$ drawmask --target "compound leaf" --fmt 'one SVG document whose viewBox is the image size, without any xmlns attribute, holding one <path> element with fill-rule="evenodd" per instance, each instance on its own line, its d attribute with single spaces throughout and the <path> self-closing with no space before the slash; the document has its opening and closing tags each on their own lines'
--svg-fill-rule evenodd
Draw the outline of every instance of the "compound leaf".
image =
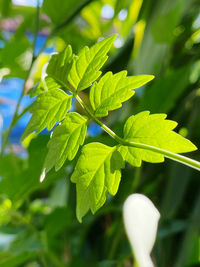
<svg viewBox="0 0 200 267">
<path fill-rule="evenodd" d="M 47 128 L 47 130 L 51 130 L 53 128 L 57 121 L 60 121 L 64 119 L 67 113 L 71 106 L 71 102 L 72 96 L 67 94 L 63 91 L 59 89 L 53 89 L 51 90 L 46 92 L 39 95 L 38 96 L 36 100 L 33 104 L 30 109 L 32 116 L 21 138 L 23 140 L 31 133 L 34 131 L 38 132 L 37 133 L 41 132 L 44 128 Z"/>
<path fill-rule="evenodd" d="M 123 105 L 121 103 L 127 100 L 133 96 L 135 92 L 133 90 L 145 84 L 155 77 L 151 75 L 142 75 L 127 77 L 127 71 L 122 71 L 113 75 L 112 72 L 108 72 L 100 79 L 98 83 L 96 81 L 91 88 L 90 93 L 90 101 L 96 117 L 102 117 L 108 115 L 108 111 L 117 109 Z"/>
<path fill-rule="evenodd" d="M 87 119 L 75 112 L 72 112 L 67 114 L 65 119 L 55 128 L 48 144 L 48 153 L 46 157 L 44 167 L 47 173 L 54 165 L 56 170 L 56 171 L 60 169 L 64 163 L 66 159 L 71 160 L 75 157 L 80 145 L 82 145 L 85 139 L 87 128 Z"/>
<path fill-rule="evenodd" d="M 120 154 L 116 149 L 118 147 L 110 147 L 100 143 L 91 143 L 84 146 L 82 150 L 74 171 L 71 178 L 72 182 L 76 183 L 77 193 L 77 219 L 81 222 L 82 218 L 87 212 L 90 208 L 93 213 L 104 204 L 108 192 L 109 194 L 115 195 L 118 189 L 121 177 L 121 173 L 120 169 L 124 166 L 124 162 Z"/>
<path fill-rule="evenodd" d="M 191 151 L 196 150 L 196 146 L 186 139 L 172 130 L 177 126 L 176 122 L 170 120 L 166 120 L 167 115 L 163 114 L 156 114 L 150 115 L 150 111 L 145 111 L 130 117 L 126 122 L 124 128 L 124 140 L 140 143 L 149 145 L 169 151 L 175 153 L 182 153 Z M 165 157 L 161 154 L 144 149 L 137 148 L 128 146 L 120 146 L 119 150 L 123 158 L 132 165 L 138 167 L 141 165 L 142 160 L 153 163 L 163 162 Z"/>
<path fill-rule="evenodd" d="M 83 90 L 92 85 L 91 84 L 101 75 L 100 67 L 101 68 L 107 59 L 108 58 L 107 54 L 111 47 L 117 35 L 113 35 L 97 43 L 90 48 L 86 47 L 84 47 L 78 55 L 77 57 L 74 57 L 72 67 L 69 73 L 68 79 L 71 85 L 78 91 L 79 91 Z"/>
</svg>

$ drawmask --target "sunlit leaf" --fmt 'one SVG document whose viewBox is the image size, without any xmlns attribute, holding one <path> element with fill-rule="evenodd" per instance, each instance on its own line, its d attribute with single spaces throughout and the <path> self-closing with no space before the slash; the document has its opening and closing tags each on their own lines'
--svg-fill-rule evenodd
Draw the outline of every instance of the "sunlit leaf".
<svg viewBox="0 0 200 267">
<path fill-rule="evenodd" d="M 170 120 L 166 120 L 167 115 L 163 114 L 156 114 L 150 115 L 149 111 L 145 111 L 133 116 L 131 116 L 126 122 L 124 126 L 124 140 L 140 143 L 149 145 L 176 153 L 180 153 L 189 152 L 197 149 L 196 146 L 186 139 L 172 130 L 177 126 L 177 123 Z M 121 146 L 119 149 L 124 159 L 132 165 L 139 167 L 141 164 L 142 160 L 145 161 L 154 163 L 163 162 L 165 157 L 161 154 L 144 149 L 137 148 L 128 146 Z"/>
<path fill-rule="evenodd" d="M 62 123 L 56 127 L 54 131 L 48 144 L 48 153 L 45 162 L 44 167 L 48 172 L 54 165 L 56 170 L 60 169 L 64 163 L 66 159 L 71 160 L 74 158 L 79 148 L 79 146 L 83 144 L 85 138 L 87 127 L 87 119 L 75 112 L 72 112 L 68 114 L 67 113 L 66 117 Z"/>
<path fill-rule="evenodd" d="M 120 169 L 123 167 L 124 163 L 120 153 L 116 151 L 116 147 L 111 147 L 104 145 L 100 143 L 91 143 L 84 146 L 82 150 L 74 171 L 71 178 L 71 181 L 77 184 L 77 217 L 79 221 L 82 221 L 82 218 L 87 212 L 90 208 L 93 213 L 104 204 L 108 192 L 114 196 L 117 192 L 121 177 L 121 173 Z"/>
<path fill-rule="evenodd" d="M 101 74 L 100 68 L 101 68 L 107 59 L 108 58 L 107 54 L 111 47 L 117 35 L 113 35 L 97 43 L 90 48 L 86 47 L 84 47 L 78 55 L 78 56 L 73 59 L 73 64 L 71 69 L 69 75 L 68 79 L 71 85 L 78 91 L 84 90 L 85 89 L 91 85 Z"/>
<path fill-rule="evenodd" d="M 47 128 L 47 130 L 51 130 L 53 128 L 57 121 L 60 121 L 64 119 L 67 113 L 71 106 L 71 102 L 72 96 L 67 94 L 63 91 L 59 89 L 55 89 L 46 92 L 38 96 L 37 99 L 31 107 L 29 111 L 33 114 L 20 140 L 24 140 L 28 135 L 34 131 L 38 133 L 42 131 L 43 129 Z"/>
<path fill-rule="evenodd" d="M 145 75 L 133 76 L 127 77 L 127 71 L 123 71 L 113 75 L 111 72 L 108 72 L 100 79 L 98 83 L 94 83 L 90 91 L 90 101 L 94 111 L 95 116 L 102 117 L 108 115 L 108 111 L 116 109 L 121 107 L 121 103 L 127 100 L 133 96 L 135 92 L 133 90 L 145 84 L 155 77 L 151 75 Z"/>
</svg>

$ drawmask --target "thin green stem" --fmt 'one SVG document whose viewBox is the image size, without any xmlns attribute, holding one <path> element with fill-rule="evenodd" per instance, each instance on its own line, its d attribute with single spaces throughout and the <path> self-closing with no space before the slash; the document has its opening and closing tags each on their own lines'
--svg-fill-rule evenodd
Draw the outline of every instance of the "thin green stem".
<svg viewBox="0 0 200 267">
<path fill-rule="evenodd" d="M 123 142 L 123 139 L 122 139 L 118 136 L 108 127 L 106 125 L 96 118 L 96 117 L 93 113 L 91 109 L 89 108 L 87 104 L 85 104 L 81 98 L 77 95 L 75 95 L 75 97 L 79 103 L 88 114 L 93 120 L 94 121 L 106 132 L 112 137 L 119 143 L 121 144 L 121 139 Z"/>
<path fill-rule="evenodd" d="M 141 179 L 142 166 L 139 168 L 135 168 L 134 176 L 132 184 L 130 188 L 130 194 L 135 193 L 137 190 L 139 186 Z"/>
<path fill-rule="evenodd" d="M 163 149 L 152 146 L 146 144 L 134 142 L 132 142 L 124 140 L 124 141 L 123 145 L 132 147 L 144 149 L 154 152 L 159 153 L 163 155 L 167 158 L 171 159 L 177 162 L 179 162 L 185 165 L 193 168 L 199 171 L 200 171 L 200 162 L 197 161 L 189 158 L 182 155 L 171 152 Z"/>
<path fill-rule="evenodd" d="M 109 127 L 104 124 L 98 119 L 96 117 L 89 107 L 83 101 L 78 95 L 75 95 L 75 96 L 77 100 L 83 108 L 94 121 L 105 131 L 112 137 L 121 145 L 126 146 L 143 149 L 147 150 L 161 154 L 167 158 L 168 158 L 177 162 L 179 162 L 185 165 L 200 171 L 200 162 L 197 161 L 189 158 L 182 155 L 171 152 L 160 148 L 145 144 L 136 142 L 130 141 L 125 140 L 114 133 Z"/>
<path fill-rule="evenodd" d="M 38 0 L 36 11 L 36 24 L 34 35 L 33 45 L 32 54 L 32 59 L 24 82 L 23 88 L 20 95 L 19 99 L 16 106 L 12 120 L 8 129 L 5 133 L 4 136 L 2 144 L 1 153 L 2 156 L 8 142 L 9 137 L 13 127 L 15 125 L 17 116 L 18 116 L 18 112 L 21 104 L 22 99 L 24 95 L 26 87 L 26 83 L 29 77 L 34 63 L 37 58 L 37 56 L 35 56 L 35 50 L 37 38 L 37 36 L 39 28 L 39 12 L 40 8 L 39 6 L 39 2 Z"/>
</svg>

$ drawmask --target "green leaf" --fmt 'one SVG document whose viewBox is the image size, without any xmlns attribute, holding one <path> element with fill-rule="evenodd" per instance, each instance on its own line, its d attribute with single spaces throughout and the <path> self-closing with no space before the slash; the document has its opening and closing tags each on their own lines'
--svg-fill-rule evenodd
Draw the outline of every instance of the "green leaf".
<svg viewBox="0 0 200 267">
<path fill-rule="evenodd" d="M 16 77 L 20 78 L 25 79 L 27 74 L 26 74 L 29 67 L 31 63 L 31 58 L 27 56 L 28 52 L 29 54 L 30 44 L 28 40 L 25 36 L 19 39 L 11 38 L 10 42 L 5 42 L 5 44 L 4 48 L 0 50 L 0 67 L 8 68 L 10 71 L 8 75 L 5 76 L 9 77 Z"/>
<path fill-rule="evenodd" d="M 28 148 L 28 159 L 23 160 L 13 154 L 8 154 L 0 158 L 0 178 L 1 176 L 0 185 L 0 196 L 3 195 L 7 196 L 12 202 L 24 201 L 32 192 L 36 192 L 36 190 L 40 190 L 46 188 L 51 184 L 67 175 L 66 171 L 64 168 L 56 172 L 52 171 L 47 174 L 47 177 L 43 183 L 40 183 L 40 176 L 43 168 L 45 157 L 47 153 L 47 145 L 49 138 L 47 135 L 40 135 L 32 140 Z"/>
<path fill-rule="evenodd" d="M 94 83 L 90 91 L 90 101 L 96 117 L 102 117 L 108 115 L 108 111 L 116 109 L 121 107 L 122 105 L 121 103 L 127 100 L 133 96 L 135 92 L 133 90 L 145 84 L 155 77 L 151 75 L 141 75 L 137 76 L 127 77 L 127 71 L 123 71 L 113 75 L 112 72 L 107 72 L 99 81 Z"/>
<path fill-rule="evenodd" d="M 48 153 L 45 162 L 44 167 L 47 173 L 54 165 L 56 170 L 56 171 L 61 168 L 64 163 L 66 159 L 71 160 L 75 157 L 80 145 L 82 145 L 85 139 L 87 128 L 87 119 L 75 112 L 71 112 L 66 115 L 66 117 L 62 123 L 56 127 L 54 131 L 48 144 Z"/>
<path fill-rule="evenodd" d="M 175 153 L 182 153 L 191 151 L 196 150 L 196 146 L 194 145 L 188 140 L 173 131 L 173 129 L 177 126 L 176 122 L 169 120 L 165 120 L 167 115 L 163 114 L 156 114 L 150 115 L 149 111 L 145 111 L 130 117 L 126 122 L 124 128 L 124 140 L 145 144 L 150 145 L 154 147 L 160 148 Z M 119 150 L 122 155 L 124 159 L 132 165 L 137 167 L 141 166 L 142 160 L 153 163 L 163 162 L 165 157 L 161 154 L 147 150 L 138 148 L 125 146 L 120 146 Z"/>
<path fill-rule="evenodd" d="M 191 73 L 191 64 L 185 64 L 183 68 L 173 69 L 166 71 L 165 75 L 156 79 L 154 83 L 150 87 L 146 88 L 144 94 L 139 103 L 137 110 L 139 112 L 144 110 L 148 110 L 152 113 L 167 113 L 173 109 L 177 104 L 177 102 L 188 86 Z"/>
<path fill-rule="evenodd" d="M 152 23 L 151 30 L 153 37 L 156 43 L 172 43 L 175 37 L 175 36 L 173 33 L 175 28 L 178 24 L 181 18 L 183 7 L 183 3 L 178 1 L 177 0 L 178 3 L 167 13 L 163 13 L 158 16 L 156 16 Z M 164 30 L 165 34 L 162 34 Z"/>
<path fill-rule="evenodd" d="M 53 128 L 57 121 L 60 121 L 64 119 L 67 113 L 71 106 L 71 103 L 72 95 L 68 95 L 63 91 L 59 89 L 54 89 L 39 95 L 36 100 L 33 104 L 30 109 L 32 116 L 21 138 L 23 141 L 31 132 L 35 131 L 38 133 L 42 131 L 43 129 L 47 127 L 47 130 L 51 130 Z"/>
<path fill-rule="evenodd" d="M 49 16 L 54 24 L 59 25 L 61 24 L 68 19 L 73 12 L 84 2 L 86 1 L 82 0 L 69 0 L 65 1 L 61 0 L 54 1 L 56 0 L 44 0 L 42 8 L 45 13 Z"/>
<path fill-rule="evenodd" d="M 76 183 L 77 195 L 77 217 L 80 222 L 82 221 L 82 217 L 87 213 L 90 208 L 93 213 L 103 205 L 106 200 L 106 195 L 109 193 L 115 195 L 118 189 L 121 177 L 121 173 L 120 169 L 124 166 L 123 160 L 120 154 L 116 149 L 118 147 L 110 147 L 100 143 L 91 143 L 84 146 L 82 150 L 74 171 L 71 178 L 72 182 Z"/>
<path fill-rule="evenodd" d="M 72 64 L 73 55 L 72 53 L 72 49 L 70 45 L 68 45 L 63 52 L 56 54 L 54 54 L 52 55 L 47 68 L 47 74 L 52 77 L 58 82 L 62 85 L 66 86 L 68 82 L 68 74 L 71 68 Z"/>
<path fill-rule="evenodd" d="M 73 64 L 71 69 L 69 75 L 68 79 L 71 85 L 78 91 L 79 91 L 83 90 L 92 85 L 91 84 L 101 75 L 100 67 L 101 68 L 107 59 L 108 58 L 107 54 L 111 47 L 117 35 L 113 35 L 97 43 L 90 48 L 86 47 L 84 47 L 78 55 L 78 56 L 73 59 Z"/>
<path fill-rule="evenodd" d="M 33 97 L 45 92 L 55 89 L 59 89 L 60 87 L 60 86 L 52 77 L 48 76 L 46 77 L 45 78 L 45 79 L 40 81 L 37 86 L 34 87 L 28 91 L 28 94 L 31 96 L 29 97 Z"/>
</svg>

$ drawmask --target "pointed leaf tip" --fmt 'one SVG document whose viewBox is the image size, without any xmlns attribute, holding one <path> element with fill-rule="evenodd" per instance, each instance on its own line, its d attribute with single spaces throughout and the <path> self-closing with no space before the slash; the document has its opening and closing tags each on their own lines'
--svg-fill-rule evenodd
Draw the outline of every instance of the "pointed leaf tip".
<svg viewBox="0 0 200 267">
<path fill-rule="evenodd" d="M 97 80 L 97 78 L 101 75 L 101 71 L 100 70 L 108 58 L 107 54 L 111 47 L 116 37 L 117 36 L 113 35 L 100 41 L 95 44 L 91 47 L 90 48 L 86 47 L 83 48 L 78 55 L 78 56 L 73 58 L 73 62 L 71 70 L 70 69 L 68 80 L 71 85 L 77 90 L 75 91 L 80 91 L 85 89 L 91 86 L 93 82 Z"/>
</svg>

